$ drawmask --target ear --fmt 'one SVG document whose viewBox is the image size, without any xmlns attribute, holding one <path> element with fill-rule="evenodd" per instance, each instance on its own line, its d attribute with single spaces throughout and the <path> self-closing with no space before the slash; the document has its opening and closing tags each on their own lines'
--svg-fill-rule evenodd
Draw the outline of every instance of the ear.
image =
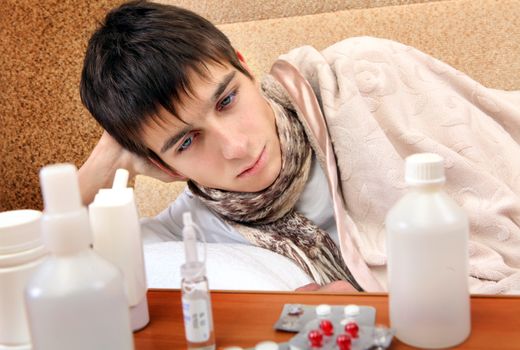
<svg viewBox="0 0 520 350">
<path fill-rule="evenodd" d="M 240 62 L 245 69 L 254 77 L 254 75 L 252 71 L 247 64 L 242 54 L 237 50 L 235 50 L 237 57 Z"/>
<path fill-rule="evenodd" d="M 188 178 L 176 171 L 156 160 L 151 157 L 148 157 L 148 159 L 155 167 L 155 168 L 159 170 L 164 174 L 168 176 L 167 180 L 172 181 L 186 181 L 189 179 Z"/>
<path fill-rule="evenodd" d="M 237 50 L 235 50 L 236 52 L 237 57 L 241 63 L 242 63 L 246 64 L 245 60 L 242 54 Z"/>
</svg>

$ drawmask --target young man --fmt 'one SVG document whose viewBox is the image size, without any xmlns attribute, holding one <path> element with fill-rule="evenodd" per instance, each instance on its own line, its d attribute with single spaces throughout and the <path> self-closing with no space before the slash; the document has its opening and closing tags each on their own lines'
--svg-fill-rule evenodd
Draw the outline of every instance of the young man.
<svg viewBox="0 0 520 350">
<path fill-rule="evenodd" d="M 110 13 L 89 42 L 81 82 L 81 96 L 85 105 L 106 131 L 79 174 L 84 200 L 89 203 L 97 189 L 109 184 L 116 168 L 121 167 L 168 181 L 188 179 L 189 189 L 158 217 L 143 224 L 165 240 L 180 236 L 182 211 L 192 210 L 211 242 L 239 242 L 264 247 L 292 259 L 317 282 L 313 287 L 328 285 L 333 289 L 379 291 L 385 289 L 384 216 L 392 204 L 403 194 L 402 161 L 408 154 L 427 151 L 442 154 L 455 177 L 449 180 L 447 190 L 468 210 L 472 224 L 470 280 L 473 292 L 514 292 L 520 289 L 520 164 L 514 162 L 520 139 L 520 101 L 517 94 L 489 90 L 425 54 L 400 44 L 375 38 L 351 38 L 320 52 L 308 47 L 293 50 L 276 62 L 260 89 L 243 60 L 223 34 L 203 18 L 179 8 L 145 2 L 128 3 Z M 485 202 L 492 195 L 499 204 Z M 491 166 L 498 152 L 502 158 Z M 495 169 L 506 168 L 506 176 Z"/>
<path fill-rule="evenodd" d="M 81 96 L 86 106 L 106 131 L 87 161 L 80 170 L 80 178 L 84 201 L 88 204 L 100 187 L 107 187 L 118 167 L 128 168 L 132 175 L 142 173 L 168 181 L 190 179 L 190 187 L 194 189 L 194 183 L 207 187 L 236 192 L 256 193 L 270 186 L 278 177 L 282 163 L 280 146 L 273 109 L 269 101 L 264 97 L 240 55 L 236 53 L 226 37 L 211 24 L 197 15 L 183 9 L 150 3 L 139 2 L 124 5 L 107 16 L 105 24 L 91 38 L 85 59 L 81 85 Z M 203 225 L 209 242 L 231 242 L 250 243 L 226 222 L 220 219 L 220 226 L 208 225 L 215 222 L 215 215 L 189 192 L 182 195 L 170 208 L 154 220 L 146 222 L 145 228 L 166 239 L 178 238 L 182 229 L 181 214 L 190 209 L 199 223 Z M 328 219 L 322 220 L 324 228 L 335 226 L 332 211 L 328 210 Z M 332 290 L 339 288 L 353 290 L 346 282 L 336 282 L 327 287 Z M 298 172 L 279 179 L 302 187 L 303 182 L 293 181 Z M 327 192 L 323 191 L 322 208 L 317 212 L 324 211 L 328 204 Z M 337 246 L 327 239 L 337 258 L 341 261 Z M 278 194 L 266 193 L 265 196 L 279 197 Z M 296 198 L 290 197 L 291 207 Z M 277 192 L 288 188 L 285 184 Z"/>
</svg>

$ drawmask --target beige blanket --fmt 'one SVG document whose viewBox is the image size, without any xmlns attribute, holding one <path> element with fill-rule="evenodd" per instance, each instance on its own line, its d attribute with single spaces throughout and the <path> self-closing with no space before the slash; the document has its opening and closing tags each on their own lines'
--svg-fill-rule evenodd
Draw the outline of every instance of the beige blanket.
<svg viewBox="0 0 520 350">
<path fill-rule="evenodd" d="M 403 168 L 405 156 L 419 152 L 434 152 L 444 156 L 447 176 L 446 191 L 467 211 L 470 221 L 470 288 L 472 293 L 520 293 L 520 91 L 508 92 L 488 89 L 457 70 L 413 48 L 388 40 L 364 37 L 344 40 L 320 52 L 311 47 L 300 47 L 281 57 L 296 67 L 310 83 L 318 98 L 325 116 L 340 172 L 341 190 L 347 206 L 349 227 L 340 236 L 349 235 L 363 259 L 382 285 L 385 285 L 386 264 L 384 218 L 389 209 L 405 192 Z"/>
</svg>

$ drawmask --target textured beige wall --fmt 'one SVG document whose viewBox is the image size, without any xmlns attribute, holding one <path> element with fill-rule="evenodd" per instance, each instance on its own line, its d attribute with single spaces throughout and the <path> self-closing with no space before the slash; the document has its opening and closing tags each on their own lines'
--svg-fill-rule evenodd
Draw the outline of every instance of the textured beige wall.
<svg viewBox="0 0 520 350">
<path fill-rule="evenodd" d="M 305 16 L 290 17 L 233 24 L 224 24 L 219 26 L 246 58 L 250 67 L 257 73 L 268 71 L 271 63 L 280 54 L 298 46 L 309 45 L 321 49 L 346 37 L 368 35 L 396 40 L 420 49 L 446 62 L 463 71 L 482 83 L 491 87 L 505 89 L 520 89 L 520 18 L 520 0 L 502 1 L 489 1 L 463 0 L 461 1 L 447 1 L 355 10 L 349 10 Z"/>
<path fill-rule="evenodd" d="M 329 12 L 333 12 L 348 9 L 360 9 L 411 4 L 415 3 L 439 1 L 441 0 L 325 0 L 241 0 L 222 0 L 218 1 L 212 0 L 155 0 L 156 2 L 175 5 L 183 7 L 189 8 L 215 23 L 219 24 L 250 21 L 257 20 L 278 18 L 299 16 Z"/>
<path fill-rule="evenodd" d="M 83 55 L 90 34 L 106 11 L 120 2 L 113 0 L 94 1 L 72 0 L 1 0 L 0 5 L 0 144 L 0 211 L 17 208 L 41 208 L 37 171 L 44 165 L 56 162 L 72 162 L 80 166 L 102 132 L 80 103 L 78 87 Z M 373 35 L 395 39 L 417 47 L 459 68 L 487 85 L 497 88 L 520 89 L 520 0 L 459 0 L 424 2 L 397 6 L 377 7 L 382 4 L 395 3 L 400 1 L 372 1 L 367 3 L 376 7 L 326 12 L 340 4 L 361 4 L 363 1 L 324 1 L 302 2 L 310 12 L 300 12 L 297 1 L 278 2 L 279 6 L 273 8 L 274 1 L 262 2 L 221 0 L 212 2 L 202 10 L 222 21 L 241 21 L 237 23 L 220 24 L 220 28 L 229 35 L 235 46 L 243 52 L 252 68 L 257 74 L 266 71 L 275 57 L 293 47 L 308 44 L 321 48 L 347 36 L 360 35 Z M 179 186 L 166 186 L 139 180 L 138 196 L 142 212 L 149 215 L 164 207 L 176 194 Z M 261 20 L 244 20 L 254 18 L 263 18 L 264 14 L 271 14 L 277 18 Z M 192 0 L 193 8 L 202 4 L 196 0 Z M 242 11 L 234 7 L 239 5 L 248 7 Z M 314 13 L 303 17 L 298 13 Z"/>
</svg>

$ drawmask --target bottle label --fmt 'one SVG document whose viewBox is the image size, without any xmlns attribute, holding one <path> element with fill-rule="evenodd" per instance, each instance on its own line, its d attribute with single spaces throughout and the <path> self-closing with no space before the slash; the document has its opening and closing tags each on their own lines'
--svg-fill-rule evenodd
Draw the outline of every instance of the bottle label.
<svg viewBox="0 0 520 350">
<path fill-rule="evenodd" d="M 207 341 L 210 337 L 210 328 L 208 310 L 208 304 L 205 299 L 190 300 L 182 297 L 183 312 L 185 328 L 186 339 L 190 342 L 198 343 Z"/>
</svg>

